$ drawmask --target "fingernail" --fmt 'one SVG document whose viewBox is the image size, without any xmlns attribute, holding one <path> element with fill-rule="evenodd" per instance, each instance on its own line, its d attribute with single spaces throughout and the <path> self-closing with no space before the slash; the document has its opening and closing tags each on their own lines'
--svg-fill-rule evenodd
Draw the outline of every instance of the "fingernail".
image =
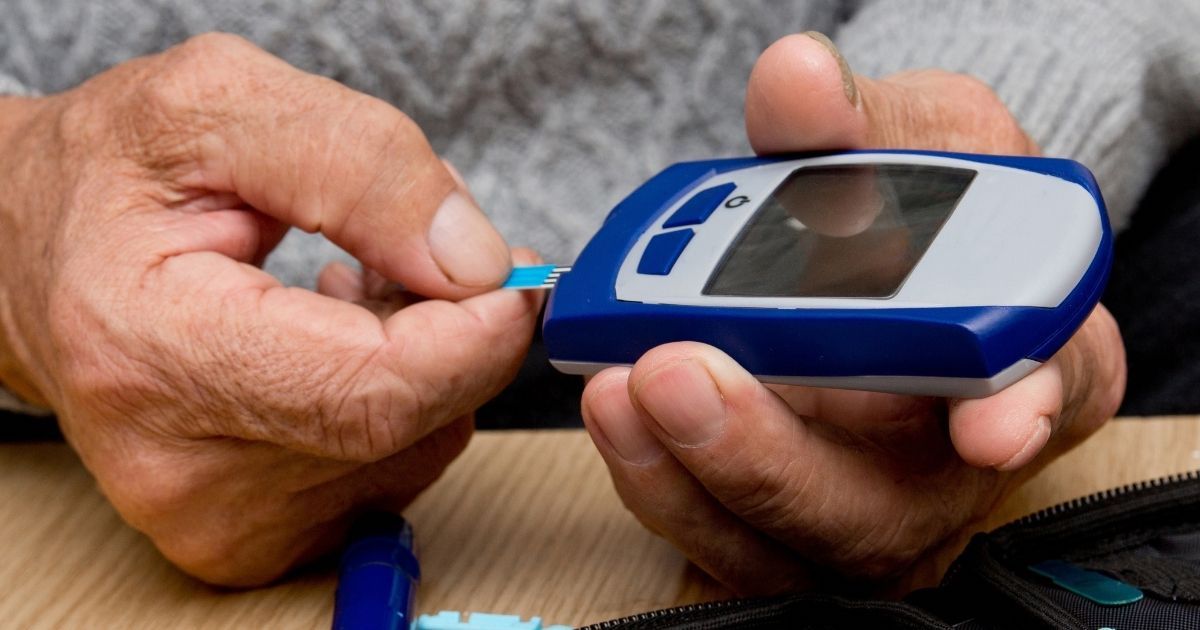
<svg viewBox="0 0 1200 630">
<path fill-rule="evenodd" d="M 589 415 L 595 427 L 621 459 L 631 464 L 641 466 L 652 462 L 666 452 L 659 440 L 650 432 L 629 401 L 627 392 L 623 389 L 607 396 L 603 396 L 589 402 Z"/>
<path fill-rule="evenodd" d="M 428 240 L 432 257 L 443 273 L 454 283 L 468 287 L 486 287 L 499 285 L 511 270 L 511 259 L 507 245 L 482 212 L 460 192 L 455 190 L 448 195 L 435 214 L 429 231 Z"/>
<path fill-rule="evenodd" d="M 321 293 L 341 300 L 350 301 L 362 298 L 363 292 L 361 275 L 343 263 L 333 262 L 326 267 L 318 278 L 318 289 Z"/>
<path fill-rule="evenodd" d="M 467 189 L 467 185 L 461 173 L 448 159 L 442 158 L 442 162 L 444 166 L 450 174 L 460 189 Z"/>
<path fill-rule="evenodd" d="M 829 51 L 838 64 L 841 75 L 844 93 L 850 104 L 856 108 L 860 105 L 860 98 L 851 68 L 834 43 L 823 33 L 816 31 L 807 31 L 802 34 L 817 42 Z"/>
<path fill-rule="evenodd" d="M 1011 471 L 1024 466 L 1034 459 L 1048 441 L 1051 431 L 1051 423 L 1048 416 L 1040 416 L 1035 422 L 1035 426 L 1026 442 L 1018 452 L 1008 460 L 994 467 L 1000 471 Z"/>
<path fill-rule="evenodd" d="M 665 432 L 680 445 L 692 447 L 707 444 L 722 434 L 726 423 L 726 412 L 724 399 L 718 391 L 710 373 L 701 365 L 694 361 L 684 360 L 655 370 L 638 384 L 634 394 L 638 400 Z"/>
<path fill-rule="evenodd" d="M 326 269 L 333 279 L 342 284 L 352 288 L 361 290 L 362 280 L 361 274 L 347 265 L 336 261 L 329 264 Z"/>
</svg>

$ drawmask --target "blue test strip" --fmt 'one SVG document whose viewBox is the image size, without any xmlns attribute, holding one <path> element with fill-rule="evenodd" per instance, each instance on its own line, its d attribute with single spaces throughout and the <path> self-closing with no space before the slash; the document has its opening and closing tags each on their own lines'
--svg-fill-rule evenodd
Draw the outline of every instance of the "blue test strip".
<svg viewBox="0 0 1200 630">
<path fill-rule="evenodd" d="M 566 267 L 551 265 L 538 265 L 532 266 L 515 267 L 509 277 L 501 288 L 512 289 L 535 289 L 552 288 L 562 274 L 570 270 L 570 267 Z"/>
</svg>

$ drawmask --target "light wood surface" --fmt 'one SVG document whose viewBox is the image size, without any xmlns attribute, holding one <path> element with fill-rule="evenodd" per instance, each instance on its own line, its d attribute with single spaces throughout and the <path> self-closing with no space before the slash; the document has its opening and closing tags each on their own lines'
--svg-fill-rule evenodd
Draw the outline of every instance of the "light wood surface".
<svg viewBox="0 0 1200 630">
<path fill-rule="evenodd" d="M 420 612 L 454 609 L 541 615 L 548 622 L 580 624 L 673 605 L 727 596 L 721 589 L 689 565 L 674 550 L 645 531 L 620 505 L 601 461 L 582 430 L 482 433 L 439 482 L 406 512 L 418 534 L 425 576 L 417 607 Z M 176 627 L 187 628 L 328 628 L 331 614 L 334 568 L 318 567 L 271 588 L 242 592 L 220 591 L 193 581 L 166 564 L 146 540 L 123 524 L 94 488 L 92 480 L 68 448 L 60 444 L 0 444 L 0 621 L 3 627 L 58 628 Z M 1009 500 L 992 520 L 997 524 L 1067 499 L 1127 483 L 1200 468 L 1200 420 L 1193 417 L 1114 421 L 1088 442 L 1048 468 Z"/>
</svg>

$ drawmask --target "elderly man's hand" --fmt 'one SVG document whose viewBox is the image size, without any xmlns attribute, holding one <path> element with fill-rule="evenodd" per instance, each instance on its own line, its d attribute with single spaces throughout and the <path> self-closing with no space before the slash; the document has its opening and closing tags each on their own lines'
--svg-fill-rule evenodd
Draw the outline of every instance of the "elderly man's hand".
<svg viewBox="0 0 1200 630">
<path fill-rule="evenodd" d="M 349 519 L 361 508 L 403 506 L 436 477 L 470 439 L 472 410 L 497 392 L 516 371 L 531 336 L 539 297 L 495 290 L 511 268 L 511 252 L 411 120 L 385 103 L 299 71 L 237 38 L 210 34 L 158 55 L 123 64 L 68 92 L 43 99 L 0 99 L 0 380 L 30 400 L 48 403 L 58 412 L 66 435 L 117 510 L 184 570 L 211 582 L 233 585 L 261 584 L 337 543 Z M 342 267 L 326 270 L 320 294 L 282 286 L 257 266 L 290 226 L 323 233 L 379 275 L 429 299 L 381 314 L 351 302 L 378 297 Z"/>
<path fill-rule="evenodd" d="M 583 396 L 584 419 L 624 502 L 646 526 L 670 540 L 702 568 L 741 593 L 764 593 L 826 584 L 831 580 L 867 581 L 877 588 L 898 590 L 932 581 L 961 547 L 966 535 L 1015 485 L 1099 428 L 1116 410 L 1124 390 L 1124 353 L 1115 323 L 1104 308 L 1099 306 L 1069 343 L 1046 364 L 1007 390 L 981 400 L 951 400 L 761 384 L 718 349 L 694 343 L 669 344 L 647 353 L 632 369 L 610 368 L 590 381 Z M 797 35 L 780 40 L 762 55 L 750 79 L 745 108 L 751 144 L 762 153 L 835 148 L 896 147 L 1015 154 L 1036 154 L 1036 149 L 995 95 L 977 80 L 941 71 L 912 72 L 876 81 L 852 76 L 824 37 Z"/>
</svg>

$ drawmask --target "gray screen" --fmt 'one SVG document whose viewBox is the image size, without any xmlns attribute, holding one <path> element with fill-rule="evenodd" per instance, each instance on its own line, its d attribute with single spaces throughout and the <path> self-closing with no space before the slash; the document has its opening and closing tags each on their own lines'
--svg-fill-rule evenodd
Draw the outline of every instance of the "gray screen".
<svg viewBox="0 0 1200 630">
<path fill-rule="evenodd" d="M 887 298 L 894 295 L 926 250 L 969 186 L 976 173 L 969 169 L 922 165 L 888 164 L 858 164 L 802 167 L 792 172 L 771 194 L 743 230 L 709 279 L 703 294 L 719 296 Z"/>
</svg>

